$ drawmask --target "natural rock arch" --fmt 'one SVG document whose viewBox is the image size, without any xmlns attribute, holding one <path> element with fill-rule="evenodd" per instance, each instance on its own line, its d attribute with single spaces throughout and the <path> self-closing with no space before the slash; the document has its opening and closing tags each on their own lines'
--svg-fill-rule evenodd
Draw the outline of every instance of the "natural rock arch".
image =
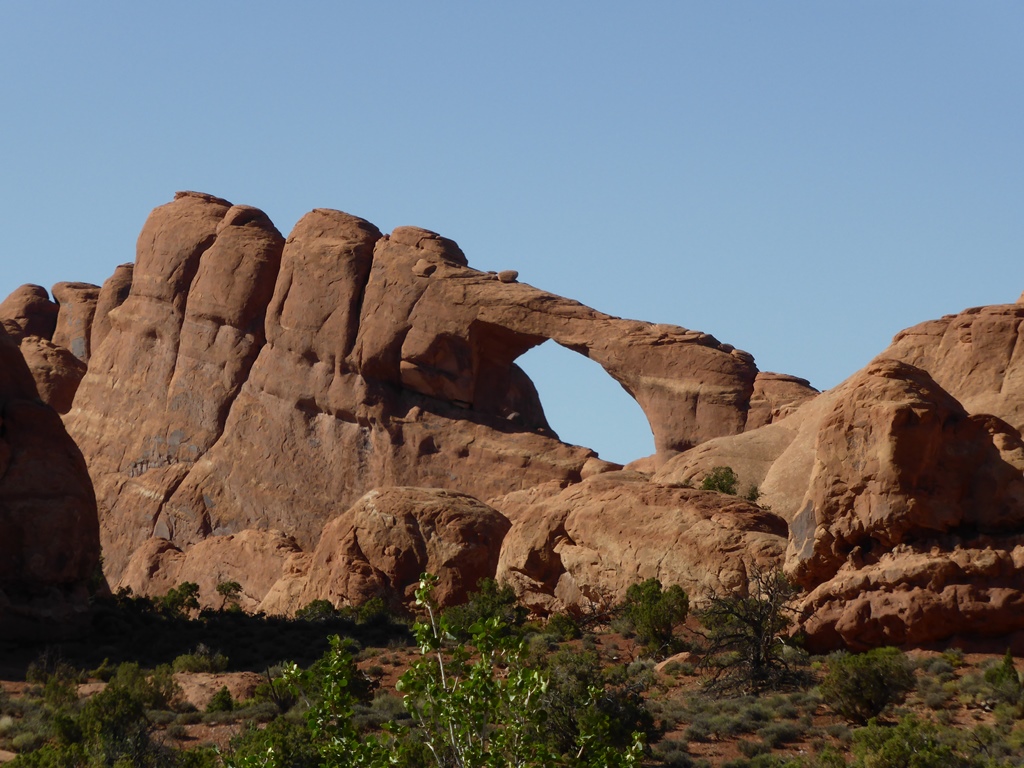
<svg viewBox="0 0 1024 768">
<path fill-rule="evenodd" d="M 529 350 L 515 362 L 534 383 L 552 428 L 563 442 L 584 445 L 598 451 L 601 459 L 623 465 L 654 453 L 653 434 L 650 424 L 638 403 L 594 362 L 560 346 L 555 342 L 549 341 Z"/>
</svg>

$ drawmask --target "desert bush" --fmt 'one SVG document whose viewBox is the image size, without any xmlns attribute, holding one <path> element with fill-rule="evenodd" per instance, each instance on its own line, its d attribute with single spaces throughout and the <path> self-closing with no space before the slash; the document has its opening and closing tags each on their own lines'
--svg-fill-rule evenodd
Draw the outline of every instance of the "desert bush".
<svg viewBox="0 0 1024 768">
<path fill-rule="evenodd" d="M 527 610 L 518 603 L 514 590 L 508 585 L 500 585 L 493 579 L 484 577 L 477 582 L 477 591 L 469 594 L 466 603 L 449 608 L 443 612 L 446 629 L 452 636 L 464 642 L 468 641 L 472 634 L 472 628 L 481 621 L 497 620 L 504 631 L 515 633 L 524 623 L 528 614 Z"/>
<path fill-rule="evenodd" d="M 790 605 L 795 591 L 778 568 L 763 570 L 752 566 L 750 572 L 752 589 L 748 595 L 715 595 L 698 617 L 704 627 L 704 656 L 700 666 L 709 673 L 708 687 L 714 690 L 746 690 L 756 693 L 790 684 L 799 679 L 792 662 L 799 657 L 789 653 L 791 642 L 786 634 L 792 622 Z"/>
<path fill-rule="evenodd" d="M 665 739 L 653 747 L 653 756 L 668 768 L 692 768 L 695 764 L 689 752 L 687 743 L 683 740 Z"/>
<path fill-rule="evenodd" d="M 555 635 L 558 639 L 567 641 L 570 640 L 582 638 L 582 629 L 579 622 L 569 615 L 562 613 L 555 613 L 548 618 L 545 628 L 546 632 Z"/>
<path fill-rule="evenodd" d="M 727 466 L 716 466 L 702 479 L 700 489 L 706 491 L 715 491 L 730 495 L 736 495 L 739 479 L 732 468 Z"/>
<path fill-rule="evenodd" d="M 231 740 L 224 764 L 230 767 L 245 768 L 271 765 L 275 768 L 311 768 L 323 765 L 311 732 L 304 724 L 291 721 L 283 717 L 278 717 L 267 724 L 263 729 L 251 724 Z"/>
<path fill-rule="evenodd" d="M 193 652 L 177 656 L 172 663 L 173 672 L 206 673 L 212 673 L 223 672 L 228 668 L 229 660 L 225 655 L 214 651 L 201 642 Z"/>
<path fill-rule="evenodd" d="M 773 749 L 797 740 L 803 736 L 805 730 L 799 725 L 792 722 L 776 722 L 767 725 L 757 731 L 757 735 L 760 736 L 764 743 Z"/>
<path fill-rule="evenodd" d="M 633 630 L 640 641 L 657 656 L 664 656 L 680 650 L 681 643 L 675 632 L 676 628 L 685 621 L 689 608 L 688 596 L 677 584 L 664 589 L 659 579 L 653 578 L 628 587 L 625 600 L 619 609 L 620 614 Z"/>
<path fill-rule="evenodd" d="M 542 711 L 545 738 L 560 752 L 568 752 L 578 743 L 582 734 L 603 721 L 604 737 L 610 746 L 624 750 L 632 744 L 635 733 L 641 733 L 649 740 L 654 740 L 660 733 L 653 715 L 646 706 L 642 695 L 654 681 L 650 666 L 636 663 L 628 668 L 620 665 L 605 671 L 596 652 L 564 649 L 550 656 L 543 670 L 547 679 L 547 689 L 540 695 L 539 705 Z"/>
<path fill-rule="evenodd" d="M 872 720 L 867 726 L 856 731 L 853 739 L 854 768 L 975 768 L 981 768 L 985 761 L 978 755 L 968 755 L 957 745 L 954 733 L 937 725 L 910 715 L 892 727 L 882 726 Z"/>
<path fill-rule="evenodd" d="M 1008 649 L 1001 663 L 988 667 L 984 672 L 984 678 L 990 697 L 997 702 L 1016 706 L 1021 703 L 1022 695 L 1022 685 L 1020 676 L 1016 669 L 1012 652 Z"/>
<path fill-rule="evenodd" d="M 885 647 L 858 654 L 838 653 L 830 657 L 828 671 L 819 688 L 825 703 L 836 712 L 851 721 L 863 724 L 882 713 L 887 706 L 904 701 L 915 682 L 911 664 L 904 653 L 895 648 Z"/>
<path fill-rule="evenodd" d="M 156 599 L 156 609 L 169 617 L 186 617 L 190 611 L 200 609 L 198 600 L 199 590 L 198 584 L 191 582 L 184 582 L 175 588 L 170 589 L 167 594 Z"/>
<path fill-rule="evenodd" d="M 212 697 L 205 710 L 207 713 L 230 712 L 235 709 L 235 702 L 227 686 L 222 686 Z"/>
<path fill-rule="evenodd" d="M 317 599 L 312 601 L 305 606 L 296 611 L 295 618 L 299 620 L 310 622 L 322 622 L 339 616 L 339 612 L 330 601 L 323 599 Z"/>
</svg>

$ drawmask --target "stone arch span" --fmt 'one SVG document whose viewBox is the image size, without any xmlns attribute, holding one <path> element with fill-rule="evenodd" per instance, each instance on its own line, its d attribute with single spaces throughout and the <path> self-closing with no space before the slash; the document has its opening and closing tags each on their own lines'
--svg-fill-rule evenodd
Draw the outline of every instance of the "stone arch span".
<svg viewBox="0 0 1024 768">
<path fill-rule="evenodd" d="M 460 251 L 457 258 L 447 258 L 443 247 L 409 248 L 399 254 L 389 245 L 375 253 L 360 324 L 370 324 L 372 308 L 395 303 L 395 291 L 402 290 L 408 313 L 387 337 L 357 344 L 355 365 L 387 377 L 389 372 L 406 388 L 485 413 L 506 417 L 515 414 L 526 428 L 535 428 L 543 417 L 538 400 L 514 361 L 527 351 L 549 339 L 595 361 L 637 401 L 652 427 L 656 452 L 666 456 L 711 438 L 743 431 L 757 370 L 751 356 L 706 334 L 680 327 L 618 318 L 507 277 L 468 268 Z M 416 241 L 403 227 L 401 242 Z"/>
</svg>

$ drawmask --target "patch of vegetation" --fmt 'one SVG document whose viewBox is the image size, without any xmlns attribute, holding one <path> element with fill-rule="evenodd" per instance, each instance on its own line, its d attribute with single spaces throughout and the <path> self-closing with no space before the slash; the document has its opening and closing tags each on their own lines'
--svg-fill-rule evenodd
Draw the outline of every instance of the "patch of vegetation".
<svg viewBox="0 0 1024 768">
<path fill-rule="evenodd" d="M 503 630 L 512 633 L 517 633 L 524 623 L 528 613 L 519 603 L 511 586 L 498 584 L 494 579 L 484 577 L 477 582 L 477 591 L 469 594 L 466 602 L 462 605 L 450 607 L 442 613 L 445 624 L 445 630 L 454 637 L 464 642 L 469 640 L 473 633 L 473 628 L 483 621 L 498 621 Z"/>
<path fill-rule="evenodd" d="M 787 633 L 792 623 L 790 604 L 795 592 L 779 569 L 750 568 L 751 589 L 748 595 L 717 595 L 712 597 L 707 608 L 700 612 L 699 619 L 705 628 L 703 669 L 709 674 L 709 688 L 720 691 L 741 690 L 758 693 L 794 684 L 798 679 L 797 667 L 803 660 L 803 656 L 794 646 Z"/>
<path fill-rule="evenodd" d="M 890 705 L 903 702 L 915 683 L 912 665 L 903 652 L 891 647 L 883 647 L 859 654 L 837 653 L 829 658 L 828 671 L 820 686 L 821 693 L 825 703 L 837 713 L 851 721 L 863 724 L 878 716 Z"/>
<path fill-rule="evenodd" d="M 219 652 L 215 652 L 201 642 L 192 653 L 179 655 L 173 660 L 172 667 L 174 672 L 205 673 L 215 673 L 227 670 L 229 662 L 228 658 Z"/>
<path fill-rule="evenodd" d="M 736 495 L 739 482 L 739 478 L 731 467 L 725 466 L 716 466 L 702 479 L 700 490 L 709 491 L 714 491 L 730 495 Z"/>
<path fill-rule="evenodd" d="M 619 609 L 620 614 L 641 643 L 655 656 L 663 657 L 681 650 L 682 643 L 675 633 L 677 627 L 685 622 L 689 609 L 689 600 L 682 588 L 675 584 L 664 590 L 659 579 L 653 578 L 628 587 L 625 600 Z"/>
</svg>

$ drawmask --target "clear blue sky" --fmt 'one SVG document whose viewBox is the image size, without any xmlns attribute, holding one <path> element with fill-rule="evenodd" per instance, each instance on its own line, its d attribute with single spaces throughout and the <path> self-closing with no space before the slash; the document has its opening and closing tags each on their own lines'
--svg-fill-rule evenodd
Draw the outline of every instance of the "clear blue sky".
<svg viewBox="0 0 1024 768">
<path fill-rule="evenodd" d="M 411 223 L 454 237 L 478 269 L 518 269 L 522 280 L 613 314 L 701 329 L 754 354 L 761 369 L 799 374 L 826 389 L 861 367 L 902 327 L 978 304 L 1014 302 L 1024 288 L 1024 5 L 1013 2 L 549 2 L 216 2 L 131 3 L 0 0 L 0 207 L 3 229 L 0 296 L 24 282 L 103 281 L 118 263 L 133 260 L 135 239 L 148 211 L 184 188 L 204 191 L 263 208 L 285 234 L 308 209 L 331 206 L 365 217 L 385 231 Z M 565 437 L 621 462 L 651 452 L 649 431 L 638 408 L 590 362 L 543 348 L 525 357 L 554 427 Z"/>
</svg>

